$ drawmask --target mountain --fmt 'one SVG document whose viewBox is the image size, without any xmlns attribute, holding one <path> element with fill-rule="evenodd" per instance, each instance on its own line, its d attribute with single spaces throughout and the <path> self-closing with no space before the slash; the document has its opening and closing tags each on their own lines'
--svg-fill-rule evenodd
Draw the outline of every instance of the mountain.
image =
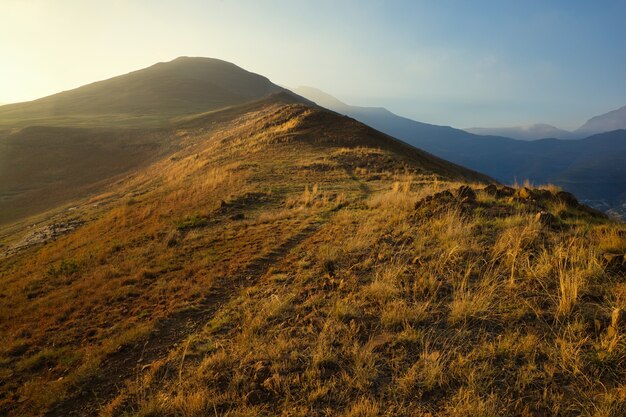
<svg viewBox="0 0 626 417">
<path fill-rule="evenodd" d="M 481 136 L 450 127 L 433 125 L 415 121 L 394 114 L 385 109 L 352 106 L 342 103 L 338 104 L 312 89 L 298 89 L 294 91 L 320 104 L 340 113 L 345 114 L 421 149 L 445 159 L 484 173 L 504 183 L 522 182 L 527 179 L 536 184 L 554 183 L 597 208 L 615 213 L 622 217 L 626 216 L 623 206 L 626 202 L 626 182 L 626 136 L 622 130 L 605 133 L 576 141 L 551 139 L 525 141 L 497 136 Z M 594 167 L 587 170 L 582 167 Z"/>
<path fill-rule="evenodd" d="M 623 388 L 626 346 L 621 338 L 624 259 L 626 228 L 555 188 L 503 187 L 484 175 L 439 158 L 350 118 L 323 108 L 290 92 L 280 91 L 255 100 L 187 113 L 189 100 L 179 96 L 183 109 L 167 108 L 164 125 L 136 127 L 143 114 L 126 113 L 126 123 L 101 127 L 72 125 L 9 127 L 0 139 L 0 202 L 18 198 L 22 218 L 0 226 L 0 416 L 242 416 L 261 415 L 336 416 L 421 415 L 465 416 L 578 415 L 601 409 L 604 415 L 624 415 Z M 586 153 L 594 153 L 593 143 L 619 143 L 622 131 L 580 141 Z M 460 133 L 455 129 L 417 123 L 421 129 L 451 138 Z M 567 175 L 602 168 L 603 162 L 582 164 Z M 391 123 L 398 116 L 379 110 L 361 109 Z M 563 141 L 547 140 L 541 146 L 558 148 Z M 91 100 L 107 101 L 105 90 Z M 515 144 L 511 139 L 486 138 Z M 69 112 L 64 120 L 78 120 Z"/>
<path fill-rule="evenodd" d="M 488 177 L 426 153 L 350 118 L 322 108 L 287 92 L 279 92 L 254 101 L 177 117 L 161 128 L 28 127 L 7 132 L 12 154 L 2 162 L 38 160 L 14 175 L 31 175 L 36 184 L 55 174 L 54 183 L 73 185 L 73 176 L 86 175 L 101 162 L 83 159 L 82 148 L 120 162 L 101 177 L 84 180 L 92 186 L 87 194 L 68 196 L 47 211 L 0 228 L 0 414 L 8 416 L 333 415 L 547 415 L 569 403 L 565 416 L 581 415 L 585 410 L 618 409 L 624 375 L 620 361 L 626 351 L 615 326 L 619 324 L 620 262 L 605 267 L 603 251 L 623 253 L 625 227 L 578 203 L 572 195 L 554 190 L 495 186 Z M 455 129 L 424 125 L 424 129 L 456 135 Z M 572 359 L 568 349 L 576 350 L 575 366 L 568 365 Z"/>
<path fill-rule="evenodd" d="M 571 132 L 546 124 L 531 124 L 533 125 L 511 127 L 495 128 L 482 128 L 478 127 L 462 129 L 468 132 L 479 135 L 502 136 L 522 140 L 534 140 L 546 138 L 567 139 L 574 139 L 578 138 Z"/>
<path fill-rule="evenodd" d="M 134 126 L 163 126 L 174 116 L 213 110 L 256 100 L 273 93 L 287 91 L 272 83 L 265 77 L 249 72 L 230 63 L 216 59 L 181 57 L 169 62 L 158 63 L 150 67 L 29 102 L 5 105 L 0 110 L 0 128 L 34 125 L 113 126 L 129 125 Z"/>
<path fill-rule="evenodd" d="M 616 110 L 611 111 L 602 115 L 596 116 L 590 119 L 573 133 L 581 136 L 588 136 L 599 133 L 622 129 L 626 129 L 626 105 Z"/>
<path fill-rule="evenodd" d="M 172 149 L 171 137 L 165 136 L 160 130 L 192 114 L 205 113 L 254 101 L 279 93 L 294 95 L 286 90 L 271 83 L 267 78 L 244 70 L 231 63 L 215 59 L 181 57 L 169 62 L 156 64 L 147 68 L 29 102 L 3 106 L 0 110 L 0 224 L 7 224 L 47 210 L 63 203 L 88 194 L 137 168 L 153 162 L 155 158 Z M 302 97 L 295 100 L 306 103 Z"/>
</svg>

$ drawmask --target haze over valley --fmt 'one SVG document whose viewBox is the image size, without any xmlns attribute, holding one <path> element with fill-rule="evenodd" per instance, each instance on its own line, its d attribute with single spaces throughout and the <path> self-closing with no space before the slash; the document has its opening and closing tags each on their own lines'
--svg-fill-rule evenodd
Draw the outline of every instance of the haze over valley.
<svg viewBox="0 0 626 417">
<path fill-rule="evenodd" d="M 485 173 L 506 184 L 520 183 L 526 180 L 536 184 L 554 183 L 573 193 L 590 205 L 619 217 L 624 217 L 626 210 L 626 130 L 620 129 L 597 134 L 581 140 L 537 140 L 531 141 L 515 140 L 506 137 L 478 135 L 446 126 L 439 126 L 415 121 L 398 116 L 383 108 L 350 106 L 319 90 L 309 87 L 299 87 L 293 91 L 325 107 L 354 118 L 417 147 L 443 158 Z M 590 120 L 619 119 L 609 112 L 610 116 L 599 116 Z M 608 124 L 607 128 L 613 128 L 615 124 Z M 598 121 L 594 126 L 601 126 Z"/>
</svg>

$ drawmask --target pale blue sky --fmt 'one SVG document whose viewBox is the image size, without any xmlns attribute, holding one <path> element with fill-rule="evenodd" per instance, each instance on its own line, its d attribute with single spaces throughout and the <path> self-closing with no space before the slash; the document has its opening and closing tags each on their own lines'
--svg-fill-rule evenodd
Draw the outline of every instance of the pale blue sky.
<svg viewBox="0 0 626 417">
<path fill-rule="evenodd" d="M 63 0 L 0 0 L 0 103 L 28 100 L 186 55 L 220 58 L 266 76 L 284 86 L 310 85 L 324 90 L 351 104 L 384 106 L 397 113 L 423 121 L 460 127 L 479 126 L 500 126 L 544 122 L 575 129 L 589 117 L 626 105 L 626 0 L 602 1 L 565 0 L 367 1 L 262 1 L 109 0 L 105 1 Z"/>
</svg>

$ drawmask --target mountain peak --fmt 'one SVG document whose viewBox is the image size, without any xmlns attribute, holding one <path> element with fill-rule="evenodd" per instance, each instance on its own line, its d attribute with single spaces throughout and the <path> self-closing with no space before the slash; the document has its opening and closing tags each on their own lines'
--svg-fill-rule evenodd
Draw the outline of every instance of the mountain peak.
<svg viewBox="0 0 626 417">
<path fill-rule="evenodd" d="M 260 99 L 274 93 L 286 91 L 263 76 L 245 70 L 229 62 L 213 58 L 193 57 L 179 57 L 171 61 L 158 63 L 146 68 L 39 99 L 34 101 L 3 106 L 0 112 L 0 126 L 23 126 L 35 123 L 51 125 L 67 124 L 79 120 L 86 125 L 164 125 L 174 117 L 209 111 Z"/>
</svg>

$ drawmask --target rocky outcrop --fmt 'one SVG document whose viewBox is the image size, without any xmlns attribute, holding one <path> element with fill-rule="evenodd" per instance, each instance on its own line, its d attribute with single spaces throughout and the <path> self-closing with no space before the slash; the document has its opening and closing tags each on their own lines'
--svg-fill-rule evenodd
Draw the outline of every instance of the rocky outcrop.
<svg viewBox="0 0 626 417">
<path fill-rule="evenodd" d="M 50 224 L 40 228 L 31 233 L 15 244 L 9 247 L 5 254 L 5 255 L 9 255 L 31 247 L 53 241 L 64 235 L 68 234 L 85 223 L 83 220 L 73 219 L 62 222 Z"/>
</svg>

